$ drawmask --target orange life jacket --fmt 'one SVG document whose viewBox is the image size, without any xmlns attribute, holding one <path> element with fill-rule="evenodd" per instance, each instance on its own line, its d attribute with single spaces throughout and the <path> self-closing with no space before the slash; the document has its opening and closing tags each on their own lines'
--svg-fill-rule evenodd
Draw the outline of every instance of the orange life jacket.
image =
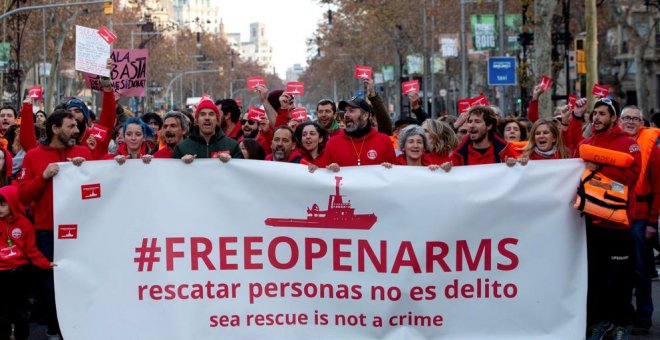
<svg viewBox="0 0 660 340">
<path fill-rule="evenodd" d="M 649 159 L 654 147 L 656 147 L 656 141 L 660 135 L 660 129 L 654 128 L 642 128 L 637 139 L 637 143 L 640 147 L 641 159 L 641 166 L 640 176 L 636 184 L 635 190 L 635 194 L 640 196 L 644 195 L 644 181 L 646 173 L 648 162 Z"/>
<path fill-rule="evenodd" d="M 628 187 L 592 170 L 586 169 L 583 173 L 577 192 L 574 208 L 594 217 L 614 222 L 621 225 L 621 228 L 627 228 L 628 224 L 627 207 L 628 209 Z"/>
<path fill-rule="evenodd" d="M 634 161 L 634 157 L 627 153 L 616 151 L 587 144 L 582 144 L 579 148 L 579 154 L 582 159 L 589 162 L 611 165 L 621 168 L 627 168 L 631 166 Z"/>
</svg>

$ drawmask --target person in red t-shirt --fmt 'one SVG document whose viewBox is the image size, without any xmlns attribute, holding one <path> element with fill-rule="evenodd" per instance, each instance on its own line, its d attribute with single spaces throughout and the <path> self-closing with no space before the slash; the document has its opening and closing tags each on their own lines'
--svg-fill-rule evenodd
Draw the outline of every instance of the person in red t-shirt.
<svg viewBox="0 0 660 340">
<path fill-rule="evenodd" d="M 341 166 L 377 165 L 385 162 L 390 163 L 396 163 L 396 156 L 388 135 L 378 132 L 371 124 L 369 120 L 372 110 L 371 106 L 364 100 L 356 97 L 348 101 L 341 101 L 339 104 L 339 110 L 344 111 L 344 120 L 346 127 L 337 136 L 333 137 L 329 140 L 323 153 L 323 157 L 318 163 L 320 167 L 324 166 L 333 171 L 338 171 Z"/>
<path fill-rule="evenodd" d="M 434 171 L 442 167 L 445 171 L 449 171 L 451 168 L 451 162 L 446 162 L 442 164 L 437 164 L 433 163 L 434 159 L 432 159 L 426 151 L 429 147 L 429 143 L 424 129 L 418 125 L 409 125 L 398 132 L 398 140 L 399 148 L 402 153 L 398 156 L 396 165 L 413 166 L 428 166 L 430 170 Z M 383 163 L 382 165 L 387 168 L 392 168 L 392 163 Z"/>
<path fill-rule="evenodd" d="M 115 154 L 108 154 L 105 159 L 113 159 L 121 165 L 124 164 L 127 159 L 142 159 L 143 162 L 149 164 L 153 156 L 147 153 L 147 140 L 154 135 L 154 131 L 138 117 L 132 117 L 127 119 L 122 128 L 124 143 L 119 146 Z"/>
<path fill-rule="evenodd" d="M 297 148 L 299 149 L 302 156 L 307 162 L 314 163 L 319 161 L 326 143 L 328 140 L 328 136 L 329 132 L 316 122 L 307 121 L 302 123 L 296 128 L 295 133 L 297 144 Z"/>
<path fill-rule="evenodd" d="M 468 135 L 455 150 L 453 156 L 453 164 L 458 166 L 463 165 L 477 165 L 497 163 L 501 163 L 510 157 L 515 157 L 508 143 L 499 136 L 496 131 L 497 119 L 496 115 L 492 108 L 485 106 L 474 106 L 469 109 L 467 113 L 467 121 Z"/>
<path fill-rule="evenodd" d="M 441 165 L 452 160 L 452 153 L 458 144 L 459 140 L 456 135 L 456 134 L 450 125 L 442 121 L 427 119 L 421 124 L 424 131 L 429 142 L 426 155 L 431 159 L 431 163 Z"/>
<path fill-rule="evenodd" d="M 88 147 L 76 145 L 80 133 L 77 123 L 72 113 L 62 110 L 57 110 L 48 117 L 46 124 L 46 138 L 43 144 L 28 151 L 24 159 L 18 181 L 20 201 L 24 204 L 29 205 L 34 203 L 34 226 L 36 230 L 37 245 L 44 255 L 52 262 L 53 256 L 54 241 L 53 232 L 54 227 L 53 216 L 53 182 L 52 178 L 58 174 L 59 170 L 58 162 L 70 161 L 77 166 L 81 165 L 84 161 L 93 159 L 92 154 Z M 41 277 L 45 296 L 46 320 L 49 334 L 56 334 L 60 332 L 55 309 L 54 286 L 52 271 Z"/>
</svg>

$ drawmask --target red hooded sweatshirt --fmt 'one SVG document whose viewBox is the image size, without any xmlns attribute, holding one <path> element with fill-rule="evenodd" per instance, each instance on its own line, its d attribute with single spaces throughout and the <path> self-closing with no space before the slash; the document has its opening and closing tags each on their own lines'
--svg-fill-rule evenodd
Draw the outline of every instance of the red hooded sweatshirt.
<svg viewBox="0 0 660 340">
<path fill-rule="evenodd" d="M 9 270 L 21 267 L 31 262 L 38 267 L 42 269 L 50 269 L 50 262 L 39 250 L 36 245 L 34 228 L 24 214 L 23 206 L 19 203 L 18 190 L 15 186 L 5 186 L 0 189 L 0 194 L 8 204 L 11 214 L 0 219 L 0 271 Z"/>
<path fill-rule="evenodd" d="M 364 137 L 358 138 L 354 138 L 346 135 L 343 128 L 338 135 L 329 139 L 324 150 L 321 159 L 316 163 L 320 168 L 336 162 L 339 166 L 378 165 L 387 162 L 393 164 L 397 164 L 397 159 L 390 139 L 388 135 L 379 132 L 374 128 L 372 128 Z"/>
<path fill-rule="evenodd" d="M 102 99 L 102 110 L 99 119 L 98 125 L 104 128 L 108 131 L 108 135 L 104 140 L 97 143 L 96 147 L 92 152 L 94 160 L 100 160 L 104 159 L 108 153 L 108 147 L 111 139 L 110 136 L 114 128 L 116 121 L 116 105 L 114 93 L 104 91 Z M 32 113 L 32 105 L 23 104 L 21 115 L 21 128 L 19 131 L 19 139 L 21 146 L 26 152 L 38 146 L 36 135 L 34 128 L 34 117 Z M 82 136 L 78 140 L 78 145 L 87 146 L 87 140 L 91 134 L 91 128 L 87 128 Z"/>
<path fill-rule="evenodd" d="M 35 220 L 34 225 L 36 230 L 53 230 L 53 189 L 52 178 L 48 179 L 43 179 L 43 172 L 50 163 L 65 162 L 74 157 L 81 157 L 88 161 L 93 159 L 90 150 L 86 147 L 76 145 L 72 147 L 59 149 L 44 145 L 40 146 L 27 152 L 23 162 L 21 171 L 18 177 L 20 199 L 25 205 L 35 201 Z"/>
</svg>

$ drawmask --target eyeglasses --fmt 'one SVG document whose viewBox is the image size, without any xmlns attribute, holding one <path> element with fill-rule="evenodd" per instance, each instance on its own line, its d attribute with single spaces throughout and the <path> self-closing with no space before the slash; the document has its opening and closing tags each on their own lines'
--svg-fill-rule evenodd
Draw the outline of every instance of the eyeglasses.
<svg viewBox="0 0 660 340">
<path fill-rule="evenodd" d="M 254 125 L 258 123 L 251 120 L 243 119 L 240 121 L 242 125 Z"/>
<path fill-rule="evenodd" d="M 622 116 L 621 119 L 622 120 L 626 122 L 633 122 L 637 123 L 642 121 L 642 119 L 638 117 L 628 116 Z"/>
</svg>

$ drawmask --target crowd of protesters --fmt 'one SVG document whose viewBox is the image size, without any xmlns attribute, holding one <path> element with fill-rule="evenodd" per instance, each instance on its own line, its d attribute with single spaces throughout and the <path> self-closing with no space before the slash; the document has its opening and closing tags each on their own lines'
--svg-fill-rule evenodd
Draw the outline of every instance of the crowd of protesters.
<svg viewBox="0 0 660 340">
<path fill-rule="evenodd" d="M 630 330 L 640 333 L 648 332 L 652 318 L 651 279 L 656 276 L 653 248 L 658 246 L 658 212 L 660 205 L 660 129 L 646 125 L 658 125 L 658 114 L 653 117 L 654 123 L 647 124 L 639 108 L 632 106 L 621 107 L 613 98 L 599 98 L 588 113 L 586 99 L 559 107 L 551 118 L 539 118 L 538 98 L 543 92 L 542 87 L 535 88 L 528 119 L 502 115 L 497 107 L 473 106 L 456 117 L 446 116 L 431 120 L 416 93 L 408 94 L 413 115 L 392 121 L 370 78 L 363 80 L 367 89 L 366 97 L 336 102 L 326 99 L 317 102 L 317 121 L 290 117 L 296 98 L 282 90 L 271 91 L 259 84 L 254 91 L 263 106 L 263 116 L 249 112 L 232 99 L 214 100 L 205 96 L 192 110 L 171 111 L 162 115 L 150 113 L 137 117 L 127 117 L 107 78 L 103 83 L 102 106 L 98 121 L 83 101 L 72 98 L 47 115 L 42 110 L 34 114 L 32 99 L 26 99 L 21 110 L 21 126 L 15 124 L 19 114 L 8 105 L 0 110 L 0 131 L 2 135 L 0 193 L 0 265 L 0 299 L 7 302 L 0 307 L 0 340 L 8 339 L 11 333 L 18 340 L 27 338 L 27 287 L 36 287 L 45 325 L 53 339 L 61 337 L 55 309 L 52 271 L 53 263 L 53 178 L 59 171 L 57 163 L 69 161 L 77 165 L 91 160 L 114 160 L 119 164 L 138 159 L 149 164 L 153 158 L 175 158 L 189 164 L 198 158 L 216 158 L 225 163 L 235 158 L 304 164 L 311 172 L 327 169 L 335 172 L 347 166 L 381 165 L 387 168 L 398 166 L 423 166 L 433 171 L 450 172 L 452 167 L 500 163 L 510 167 L 525 166 L 529 160 L 552 160 L 579 157 L 585 159 L 586 167 L 630 188 L 626 223 L 619 223 L 586 214 L 589 273 L 587 339 L 600 339 L 606 333 L 625 338 Z M 632 163 L 625 167 L 596 161 L 583 155 L 582 144 L 630 154 Z M 35 272 L 33 265 L 43 270 Z"/>
</svg>

